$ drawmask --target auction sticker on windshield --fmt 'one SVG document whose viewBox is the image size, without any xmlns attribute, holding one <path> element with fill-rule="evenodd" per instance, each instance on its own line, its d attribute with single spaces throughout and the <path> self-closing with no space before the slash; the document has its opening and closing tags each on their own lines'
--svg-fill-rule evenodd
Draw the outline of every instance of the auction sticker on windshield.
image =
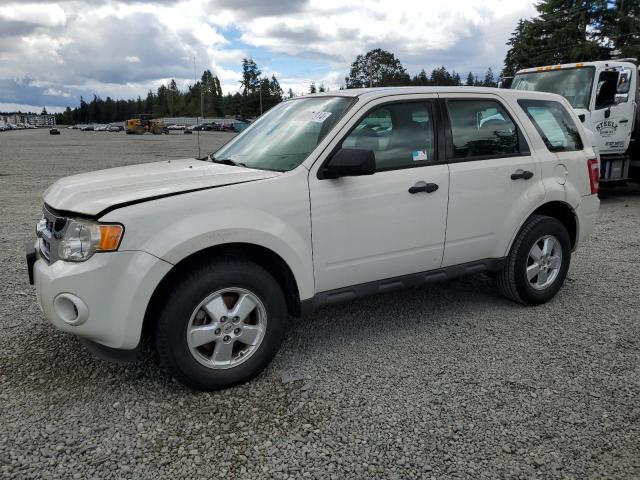
<svg viewBox="0 0 640 480">
<path fill-rule="evenodd" d="M 310 111 L 309 113 L 308 111 L 309 117 L 309 121 L 311 121 L 321 123 L 325 121 L 331 114 L 331 112 L 321 111 Z"/>
</svg>

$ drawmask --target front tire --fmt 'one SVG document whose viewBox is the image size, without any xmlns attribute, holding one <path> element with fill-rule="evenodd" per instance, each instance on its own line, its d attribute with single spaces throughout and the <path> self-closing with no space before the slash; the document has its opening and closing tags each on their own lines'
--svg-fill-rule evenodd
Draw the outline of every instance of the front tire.
<svg viewBox="0 0 640 480">
<path fill-rule="evenodd" d="M 498 287 L 502 294 L 514 301 L 528 305 L 536 305 L 545 303 L 554 297 L 563 284 L 569 268 L 571 256 L 571 247 L 570 238 L 566 228 L 559 220 L 551 217 L 539 215 L 533 215 L 526 222 L 516 237 L 510 252 L 497 276 Z"/>
<path fill-rule="evenodd" d="M 288 315 L 284 295 L 276 280 L 262 267 L 246 260 L 229 258 L 218 260 L 189 273 L 174 285 L 160 313 L 155 333 L 155 343 L 161 365 L 176 379 L 189 387 L 200 390 L 217 390 L 233 386 L 250 380 L 265 369 L 278 351 L 284 335 Z"/>
</svg>

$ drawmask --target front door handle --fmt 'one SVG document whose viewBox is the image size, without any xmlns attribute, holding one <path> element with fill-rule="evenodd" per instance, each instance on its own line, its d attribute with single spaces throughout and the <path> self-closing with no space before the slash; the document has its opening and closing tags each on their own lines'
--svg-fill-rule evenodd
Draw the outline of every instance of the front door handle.
<svg viewBox="0 0 640 480">
<path fill-rule="evenodd" d="M 411 194 L 422 192 L 431 193 L 436 191 L 440 187 L 434 183 L 427 183 L 423 181 L 419 181 L 413 186 L 409 188 L 408 192 Z"/>
<path fill-rule="evenodd" d="M 519 169 L 512 174 L 511 175 L 511 179 L 514 180 L 522 179 L 527 180 L 533 177 L 533 172 L 525 170 Z"/>
</svg>

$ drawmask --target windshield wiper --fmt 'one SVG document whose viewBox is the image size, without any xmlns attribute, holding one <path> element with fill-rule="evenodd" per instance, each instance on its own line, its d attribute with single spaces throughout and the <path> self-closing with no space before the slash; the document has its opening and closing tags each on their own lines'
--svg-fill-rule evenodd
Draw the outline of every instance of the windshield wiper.
<svg viewBox="0 0 640 480">
<path fill-rule="evenodd" d="M 252 166 L 248 166 L 242 162 L 237 162 L 231 159 L 218 159 L 213 156 L 213 154 L 210 154 L 200 160 L 210 161 L 214 163 L 227 164 L 225 165 L 237 166 L 252 169 L 260 170 L 282 172 L 286 170 L 265 168 L 265 167 Z"/>
<path fill-rule="evenodd" d="M 208 158 L 211 162 L 216 163 L 224 164 L 234 166 L 239 166 L 243 167 L 248 168 L 246 164 L 241 162 L 237 162 L 231 159 L 216 159 L 213 155 L 209 154 Z"/>
</svg>

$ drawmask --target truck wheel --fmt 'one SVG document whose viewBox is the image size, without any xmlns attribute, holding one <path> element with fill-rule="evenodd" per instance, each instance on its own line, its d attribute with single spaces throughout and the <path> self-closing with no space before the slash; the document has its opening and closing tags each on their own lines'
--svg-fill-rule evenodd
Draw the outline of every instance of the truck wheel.
<svg viewBox="0 0 640 480">
<path fill-rule="evenodd" d="M 155 343 L 161 365 L 175 378 L 189 387 L 200 390 L 217 390 L 245 382 L 259 374 L 271 361 L 277 352 L 283 338 L 288 315 L 284 294 L 275 279 L 263 268 L 247 260 L 229 258 L 219 260 L 189 273 L 173 286 L 158 319 L 155 334 Z"/>
<path fill-rule="evenodd" d="M 555 218 L 539 215 L 532 215 L 521 229 L 514 242 L 510 252 L 497 276 L 498 287 L 502 294 L 514 301 L 529 305 L 535 305 L 545 303 L 555 296 L 564 282 L 570 263 L 571 251 L 569 234 L 563 224 Z"/>
</svg>

